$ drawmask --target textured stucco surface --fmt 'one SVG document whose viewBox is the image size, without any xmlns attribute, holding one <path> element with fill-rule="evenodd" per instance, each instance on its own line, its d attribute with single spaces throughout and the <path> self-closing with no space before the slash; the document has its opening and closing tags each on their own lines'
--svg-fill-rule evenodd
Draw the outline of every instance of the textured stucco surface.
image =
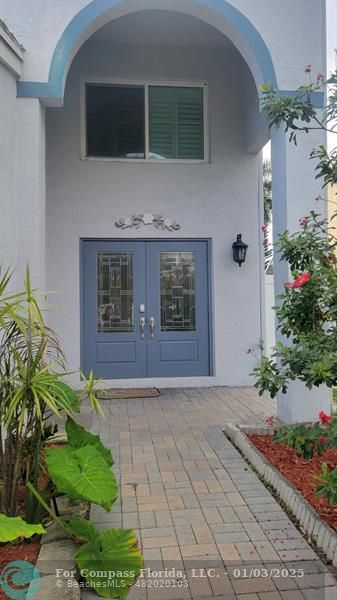
<svg viewBox="0 0 337 600">
<path fill-rule="evenodd" d="M 17 259 L 16 211 L 15 192 L 16 153 L 17 147 L 16 142 L 17 108 L 15 104 L 16 88 L 16 80 L 14 76 L 5 66 L 0 63 L 0 104 L 1 108 L 0 113 L 0 129 L 1 133 L 0 156 L 0 221 L 1 225 L 0 248 L 0 254 L 3 265 L 15 264 Z"/>
<path fill-rule="evenodd" d="M 113 237 L 126 235 L 113 227 L 115 218 L 137 212 L 162 212 L 182 223 L 181 237 L 213 237 L 213 258 L 216 377 L 194 383 L 223 383 L 229 385 L 252 383 L 248 376 L 254 361 L 246 351 L 260 337 L 260 288 L 259 271 L 261 248 L 259 244 L 259 157 L 244 150 L 256 150 L 261 131 L 256 115 L 255 87 L 242 59 L 233 51 L 187 48 L 133 48 L 132 53 L 120 46 L 90 47 L 90 43 L 75 57 L 67 85 L 64 109 L 48 109 L 47 138 L 48 159 L 46 208 L 45 156 L 45 110 L 35 98 L 15 99 L 15 78 L 0 67 L 0 128 L 1 132 L 0 189 L 1 258 L 17 265 L 20 278 L 26 261 L 30 262 L 35 284 L 61 292 L 52 302 L 61 308 L 49 321 L 60 332 L 73 369 L 79 365 L 79 237 Z M 111 75 L 115 77 L 193 79 L 208 80 L 210 93 L 210 165 L 162 165 L 80 161 L 79 106 L 79 75 Z M 232 5 L 244 13 L 264 39 L 272 58 L 280 88 L 291 89 L 303 82 L 303 66 L 310 62 L 314 73 L 324 70 L 324 0 L 310 0 L 310 11 L 306 0 L 233 0 Z M 26 50 L 22 80 L 46 81 L 55 46 L 73 17 L 90 0 L 2 0 L 0 16 Z M 272 138 L 274 223 L 276 232 L 288 227 L 295 229 L 300 218 L 314 207 L 320 184 L 313 179 L 313 165 L 308 159 L 311 148 L 324 140 L 319 135 L 303 137 L 298 148 L 290 148 L 280 131 Z M 142 8 L 161 8 L 189 12 L 222 30 L 236 44 L 258 83 L 259 75 L 247 42 L 227 22 L 195 0 L 126 0 L 78 38 L 78 46 L 108 20 Z M 247 263 L 240 270 L 232 263 L 230 245 L 239 231 L 250 245 Z M 288 411 L 305 410 L 305 400 L 295 389 L 278 409 L 292 418 Z M 286 269 L 277 267 L 275 280 L 278 290 L 289 277 Z M 147 229 L 141 235 L 159 236 Z M 312 402 L 318 404 L 311 393 Z"/>
<path fill-rule="evenodd" d="M 54 312 L 50 322 L 61 334 L 72 369 L 80 363 L 79 258 L 79 238 L 84 237 L 124 238 L 128 237 L 213 238 L 213 257 L 216 376 L 209 382 L 241 385 L 251 383 L 248 374 L 252 367 L 250 355 L 245 352 L 260 336 L 259 230 L 258 157 L 244 152 L 244 115 L 241 83 L 237 73 L 245 73 L 245 67 L 238 55 L 230 51 L 227 57 L 220 50 L 207 51 L 130 47 L 113 48 L 106 44 L 93 48 L 87 45 L 78 56 L 69 75 L 64 108 L 47 109 L 47 287 L 63 291 L 60 300 L 62 312 Z M 79 79 L 84 74 L 130 78 L 208 80 L 210 129 L 210 164 L 142 164 L 80 160 Z M 122 231 L 113 226 L 116 218 L 144 212 L 163 213 L 181 223 L 181 230 L 172 234 L 149 227 L 136 231 Z M 231 245 L 239 231 L 250 245 L 247 263 L 240 269 L 232 262 Z"/>
<path fill-rule="evenodd" d="M 44 110 L 37 99 L 26 99 L 16 100 L 16 80 L 12 73 L 0 63 L 0 129 L 1 133 L 0 154 L 0 222 L 1 226 L 0 245 L 0 262 L 5 268 L 10 267 L 14 270 L 13 285 L 19 285 L 23 280 L 26 264 L 29 263 L 36 287 L 44 285 L 45 234 L 45 145 Z"/>
<path fill-rule="evenodd" d="M 315 72 L 324 71 L 324 0 L 310 0 L 310 11 L 307 0 L 284 0 L 280 1 L 270 0 L 234 0 L 230 3 L 247 17 L 262 36 L 268 46 L 275 68 L 280 89 L 292 89 L 302 82 L 303 66 L 308 63 L 312 64 Z M 47 81 L 49 68 L 54 49 L 64 30 L 80 9 L 89 4 L 89 0 L 32 0 L 24 2 L 20 0 L 2 0 L 1 16 L 27 51 L 27 59 L 24 66 L 24 79 L 36 81 Z M 227 28 L 226 24 L 219 16 L 193 0 L 142 0 L 141 7 L 167 8 L 190 12 L 218 27 Z M 139 0 L 125 0 L 108 14 L 106 19 L 110 20 L 128 12 L 141 9 Z M 249 52 L 243 39 L 231 31 L 234 40 L 249 61 Z M 93 25 L 90 34 L 105 23 L 104 19 Z"/>
</svg>

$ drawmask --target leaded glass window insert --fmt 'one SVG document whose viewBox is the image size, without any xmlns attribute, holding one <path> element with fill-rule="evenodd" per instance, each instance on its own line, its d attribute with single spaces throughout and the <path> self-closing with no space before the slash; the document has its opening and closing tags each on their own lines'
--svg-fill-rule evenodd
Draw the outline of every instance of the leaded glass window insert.
<svg viewBox="0 0 337 600">
<path fill-rule="evenodd" d="M 161 331 L 196 331 L 195 299 L 195 252 L 160 252 L 160 290 L 161 312 Z"/>
<path fill-rule="evenodd" d="M 133 279 L 133 252 L 120 253 L 97 253 L 97 329 L 98 333 L 116 332 L 134 332 L 134 302 Z"/>
</svg>

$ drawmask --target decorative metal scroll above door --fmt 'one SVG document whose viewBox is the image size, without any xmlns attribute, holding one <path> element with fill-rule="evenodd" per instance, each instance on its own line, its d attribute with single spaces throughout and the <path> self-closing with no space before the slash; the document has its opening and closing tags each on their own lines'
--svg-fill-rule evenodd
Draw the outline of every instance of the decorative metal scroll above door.
<svg viewBox="0 0 337 600">
<path fill-rule="evenodd" d="M 180 225 L 174 220 L 168 217 L 161 215 L 156 215 L 149 213 L 143 213 L 145 214 L 134 215 L 127 217 L 123 217 L 114 223 L 116 227 L 123 229 L 131 228 L 132 229 L 139 229 L 141 225 L 153 225 L 157 229 L 172 231 L 180 230 Z"/>
</svg>

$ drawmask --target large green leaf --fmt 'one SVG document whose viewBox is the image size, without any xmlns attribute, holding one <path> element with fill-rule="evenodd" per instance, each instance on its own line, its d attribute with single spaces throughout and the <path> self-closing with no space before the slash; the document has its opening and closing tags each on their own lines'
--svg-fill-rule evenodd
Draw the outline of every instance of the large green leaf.
<svg viewBox="0 0 337 600">
<path fill-rule="evenodd" d="M 97 537 L 98 533 L 93 523 L 85 518 L 78 516 L 72 516 L 69 520 L 65 522 L 65 526 L 68 532 L 73 536 L 79 540 L 84 541 L 95 541 Z"/>
<path fill-rule="evenodd" d="M 20 537 L 29 538 L 36 534 L 41 534 L 45 533 L 44 527 L 40 524 L 29 524 L 24 521 L 21 517 L 9 517 L 3 514 L 0 514 L 0 543 L 13 541 Z"/>
<path fill-rule="evenodd" d="M 119 598 L 122 600 L 126 598 L 130 587 L 134 584 L 143 566 L 143 557 L 137 543 L 137 538 L 133 530 L 110 529 L 98 532 L 95 540 L 91 541 L 80 548 L 75 556 L 79 568 L 86 578 L 92 588 L 101 596 L 107 598 Z M 107 572 L 111 577 L 101 577 L 102 573 Z"/>
<path fill-rule="evenodd" d="M 111 451 L 103 445 L 98 435 L 94 435 L 89 432 L 83 427 L 76 422 L 70 417 L 68 417 L 65 428 L 67 435 L 68 443 L 72 448 L 77 449 L 87 445 L 93 446 L 100 453 L 104 459 L 108 466 L 112 466 L 114 463 L 112 456 Z"/>
<path fill-rule="evenodd" d="M 48 449 L 46 453 L 46 462 L 49 474 L 57 488 L 58 492 L 64 493 L 72 498 L 85 500 L 102 506 L 105 510 L 110 511 L 113 503 L 117 499 L 118 487 L 116 478 L 106 463 L 102 456 L 93 446 L 88 445 L 81 448 L 74 450 L 70 447 L 63 447 L 56 449 Z"/>
<path fill-rule="evenodd" d="M 80 413 L 80 400 L 78 395 L 70 386 L 60 379 L 56 379 L 53 383 L 50 393 L 56 397 L 59 405 L 68 410 L 70 410 L 75 413 Z"/>
</svg>

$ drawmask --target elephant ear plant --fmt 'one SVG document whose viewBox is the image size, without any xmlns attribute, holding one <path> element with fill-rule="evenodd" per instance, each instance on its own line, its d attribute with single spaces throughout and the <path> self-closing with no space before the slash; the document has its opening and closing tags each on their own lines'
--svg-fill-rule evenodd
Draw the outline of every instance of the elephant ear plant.
<svg viewBox="0 0 337 600">
<path fill-rule="evenodd" d="M 57 524 L 75 538 L 81 545 L 75 556 L 79 569 L 90 585 L 100 595 L 106 598 L 126 598 L 130 587 L 135 581 L 143 565 L 143 560 L 134 531 L 118 529 L 97 530 L 93 523 L 77 515 L 67 520 L 63 520 L 47 506 L 32 485 L 28 484 L 30 491 L 34 494 Z M 61 447 L 48 449 L 46 453 L 46 464 L 49 476 L 55 485 L 55 494 L 65 494 L 71 498 L 83 500 L 97 504 L 109 512 L 118 495 L 118 484 L 111 468 L 113 461 L 110 451 L 102 443 L 99 437 L 87 431 L 69 416 L 66 425 L 67 443 Z"/>
<path fill-rule="evenodd" d="M 90 522 L 76 517 L 65 523 L 50 509 L 50 501 L 55 495 L 66 494 L 71 498 L 84 500 L 95 503 L 109 511 L 117 497 L 118 486 L 111 468 L 113 461 L 110 451 L 104 447 L 98 436 L 92 435 L 74 421 L 73 416 L 80 411 L 81 398 L 88 397 L 93 411 L 102 415 L 102 411 L 95 395 L 96 382 L 92 373 L 87 381 L 83 373 L 84 389 L 80 396 L 62 379 L 67 375 L 65 358 L 56 335 L 45 325 L 40 305 L 40 296 L 31 286 L 28 268 L 23 292 L 15 293 L 10 292 L 11 276 L 10 271 L 0 272 L 0 542 L 6 542 L 36 534 L 42 534 L 44 530 L 40 522 L 46 513 L 52 515 L 56 522 L 83 543 L 78 553 L 78 564 L 81 569 L 89 562 L 101 566 L 101 560 L 108 561 L 111 570 L 117 573 L 127 570 L 128 574 L 113 587 L 100 587 L 96 581 L 90 581 L 99 594 L 109 598 L 125 598 L 142 565 L 142 557 L 133 531 L 114 530 L 99 533 Z M 64 413 L 67 417 L 66 430 L 68 441 L 63 447 L 45 449 L 45 441 L 56 429 L 50 418 L 62 420 Z M 24 490 L 24 504 L 18 504 L 18 493 Z"/>
</svg>

